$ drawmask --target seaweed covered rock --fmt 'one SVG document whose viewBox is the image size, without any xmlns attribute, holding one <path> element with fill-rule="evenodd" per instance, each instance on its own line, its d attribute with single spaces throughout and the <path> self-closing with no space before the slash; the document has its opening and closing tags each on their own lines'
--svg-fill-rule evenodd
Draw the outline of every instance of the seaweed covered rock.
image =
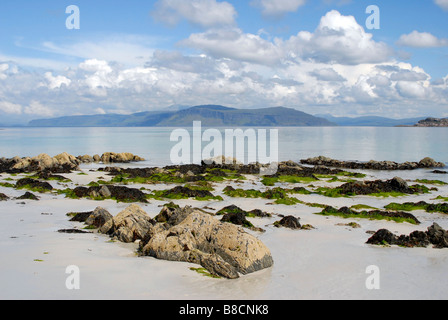
<svg viewBox="0 0 448 320">
<path fill-rule="evenodd" d="M 292 216 L 285 216 L 287 217 L 283 217 L 280 221 L 276 221 L 273 225 L 279 228 L 279 227 L 283 227 L 291 229 L 301 229 L 302 227 L 299 221 L 300 219 L 296 217 Z"/>
<path fill-rule="evenodd" d="M 395 245 L 412 248 L 415 247 L 427 247 L 432 244 L 434 248 L 448 248 L 448 232 L 441 227 L 436 223 L 428 228 L 426 232 L 419 231 L 415 231 L 408 235 L 402 235 L 398 236 L 394 234 L 388 230 L 384 229 L 378 230 L 372 237 L 368 239 L 367 244 L 376 245 Z"/>
<path fill-rule="evenodd" d="M 87 188 L 88 187 L 78 187 L 73 190 L 73 193 L 79 198 L 87 197 L 96 198 L 112 198 L 122 202 L 138 202 L 147 203 L 146 194 L 141 191 L 141 190 L 133 188 L 129 188 L 124 186 L 114 186 L 110 185 L 108 186 L 95 186 Z"/>
<path fill-rule="evenodd" d="M 378 161 L 372 160 L 368 162 L 345 161 L 337 160 L 322 156 L 306 159 L 299 161 L 303 164 L 319 166 L 324 166 L 338 168 L 358 169 L 379 170 L 413 170 L 421 168 L 442 168 L 446 166 L 444 163 L 435 161 L 434 159 L 428 157 L 423 159 L 419 162 L 412 162 L 398 163 L 391 161 Z"/>
<path fill-rule="evenodd" d="M 53 190 L 53 187 L 47 182 L 41 182 L 41 181 L 29 178 L 25 178 L 18 180 L 16 183 L 16 188 L 20 189 L 25 188 L 35 189 L 43 191 L 49 191 Z"/>
<path fill-rule="evenodd" d="M 373 219 L 373 218 L 378 219 L 405 221 L 415 224 L 420 224 L 420 221 L 413 215 L 409 213 L 400 211 L 389 211 L 375 210 L 365 211 L 367 210 L 360 211 L 356 211 L 351 209 L 347 207 L 343 207 L 339 209 L 337 209 L 331 206 L 328 206 L 322 210 L 321 215 L 327 215 L 340 216 L 345 218 L 352 217 L 366 218 Z"/>
<path fill-rule="evenodd" d="M 379 180 L 373 181 L 362 181 L 350 182 L 342 185 L 338 188 L 341 194 L 367 195 L 378 193 L 396 192 L 399 193 L 412 194 L 420 192 L 424 192 L 419 188 L 419 185 L 411 187 L 401 178 L 397 177 L 386 181 Z"/>
</svg>

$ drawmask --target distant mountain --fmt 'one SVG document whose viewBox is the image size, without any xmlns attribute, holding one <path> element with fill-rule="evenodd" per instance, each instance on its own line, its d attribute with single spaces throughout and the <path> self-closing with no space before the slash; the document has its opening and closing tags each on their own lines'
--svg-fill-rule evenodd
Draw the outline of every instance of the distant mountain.
<svg viewBox="0 0 448 320">
<path fill-rule="evenodd" d="M 389 118 L 374 116 L 366 116 L 353 118 L 347 117 L 335 117 L 331 115 L 326 114 L 322 115 L 315 115 L 326 119 L 340 126 L 362 126 L 369 127 L 367 126 L 376 127 L 384 127 L 407 126 L 412 126 L 419 121 L 423 119 L 421 118 L 393 119 Z"/>
<path fill-rule="evenodd" d="M 172 111 L 141 112 L 129 115 L 120 115 L 114 114 L 83 116 L 72 116 L 50 119 L 32 120 L 28 126 L 35 127 L 188 127 L 192 125 L 193 121 L 201 121 L 203 127 L 236 126 L 245 126 L 249 127 L 256 126 L 260 127 L 287 126 L 336 126 L 335 124 L 325 119 L 313 116 L 309 114 L 299 111 L 282 107 L 258 109 L 238 109 L 215 105 L 206 105 Z"/>
</svg>

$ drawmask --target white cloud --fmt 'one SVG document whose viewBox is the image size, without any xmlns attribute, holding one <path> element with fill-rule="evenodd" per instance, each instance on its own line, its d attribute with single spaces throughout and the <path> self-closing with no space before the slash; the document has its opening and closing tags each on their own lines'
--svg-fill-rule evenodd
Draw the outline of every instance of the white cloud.
<svg viewBox="0 0 448 320">
<path fill-rule="evenodd" d="M 255 0 L 251 2 L 251 5 L 261 8 L 263 15 L 270 16 L 280 16 L 285 14 L 285 13 L 298 11 L 297 10 L 306 3 L 306 0 Z"/>
<path fill-rule="evenodd" d="M 446 10 L 448 10 L 448 0 L 435 0 L 434 2 L 443 9 Z"/>
<path fill-rule="evenodd" d="M 215 57 L 222 58 L 227 58 L 242 61 L 264 64 L 268 64 L 277 63 L 282 57 L 282 48 L 278 45 L 264 39 L 257 35 L 247 33 L 243 33 L 240 29 L 234 28 L 232 29 L 224 29 L 210 30 L 204 33 L 193 34 L 187 39 L 181 42 L 179 45 L 191 47 L 201 50 Z"/>
<path fill-rule="evenodd" d="M 54 111 L 50 109 L 50 108 L 43 105 L 38 101 L 32 100 L 29 105 L 24 108 L 24 113 L 26 114 L 38 116 L 52 117 L 54 115 Z"/>
<path fill-rule="evenodd" d="M 297 36 L 291 38 L 288 42 L 291 51 L 297 52 L 300 57 L 318 62 L 352 65 L 367 63 L 381 63 L 389 60 L 393 53 L 392 49 L 388 47 L 385 43 L 377 42 L 372 39 L 373 35 L 365 32 L 364 28 L 358 24 L 353 16 L 343 16 L 338 11 L 334 10 L 327 13 L 321 20 L 317 29 L 312 33 L 305 31 L 299 32 Z"/>
<path fill-rule="evenodd" d="M 22 112 L 22 106 L 18 104 L 13 103 L 6 101 L 0 101 L 0 111 L 1 111 L 7 114 L 16 114 L 20 115 Z"/>
<path fill-rule="evenodd" d="M 68 86 L 71 84 L 71 80 L 67 78 L 64 76 L 53 76 L 52 72 L 46 72 L 44 76 L 45 76 L 45 78 L 48 82 L 48 86 L 50 89 L 54 89 L 61 88 L 62 85 Z"/>
<path fill-rule="evenodd" d="M 183 19 L 184 19 L 193 24 L 205 27 L 213 27 L 227 25 L 234 25 L 237 13 L 233 5 L 227 2 L 218 2 L 215 0 L 191 0 L 187 1 L 183 0 L 159 0 L 155 5 L 155 9 L 152 13 L 152 17 L 156 20 L 171 25 L 176 25 Z"/>
<path fill-rule="evenodd" d="M 440 39 L 430 33 L 414 31 L 409 34 L 402 35 L 396 43 L 401 46 L 405 46 L 419 48 L 441 47 L 448 46 L 448 39 Z"/>
<path fill-rule="evenodd" d="M 401 81 L 397 82 L 396 87 L 400 95 L 405 98 L 416 99 L 421 99 L 425 98 L 428 93 L 428 89 L 423 86 L 419 83 L 415 82 L 404 81 Z"/>
</svg>

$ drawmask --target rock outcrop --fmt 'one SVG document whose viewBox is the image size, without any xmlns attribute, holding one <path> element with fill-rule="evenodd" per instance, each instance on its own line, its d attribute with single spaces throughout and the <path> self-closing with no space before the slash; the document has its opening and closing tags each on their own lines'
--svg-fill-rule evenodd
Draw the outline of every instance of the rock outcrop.
<svg viewBox="0 0 448 320">
<path fill-rule="evenodd" d="M 345 161 L 337 160 L 322 156 L 306 159 L 299 161 L 303 164 L 318 166 L 322 166 L 338 168 L 356 169 L 379 170 L 411 170 L 425 168 L 442 168 L 446 166 L 446 163 L 438 162 L 433 159 L 428 157 L 423 159 L 419 162 L 411 162 L 399 163 L 391 161 L 374 161 L 374 160 L 367 162 Z"/>
<path fill-rule="evenodd" d="M 448 231 L 445 230 L 436 223 L 428 228 L 426 232 L 420 231 L 415 231 L 408 235 L 402 235 L 398 236 L 394 234 L 388 230 L 382 229 L 376 232 L 367 242 L 367 244 L 378 245 L 395 245 L 407 247 L 427 247 L 431 245 L 435 248 L 441 249 L 444 248 L 448 248 Z"/>
<path fill-rule="evenodd" d="M 348 195 L 366 195 L 378 193 L 396 192 L 400 193 L 409 194 L 419 193 L 423 191 L 420 190 L 421 186 L 417 185 L 410 187 L 402 178 L 396 177 L 392 179 L 385 181 L 380 180 L 372 181 L 362 181 L 350 182 L 342 185 L 338 188 L 341 194 Z"/>
<path fill-rule="evenodd" d="M 104 153 L 101 157 L 97 155 L 93 156 L 85 155 L 76 157 L 65 152 L 52 157 L 44 153 L 34 157 L 23 157 L 25 158 L 16 157 L 8 159 L 4 158 L 0 158 L 0 172 L 13 173 L 45 172 L 56 173 L 69 173 L 73 171 L 79 170 L 79 165 L 82 163 L 98 162 L 102 161 L 105 163 L 124 163 L 140 161 L 144 161 L 144 159 L 136 155 L 129 153 L 111 153 L 113 152 Z"/>
</svg>

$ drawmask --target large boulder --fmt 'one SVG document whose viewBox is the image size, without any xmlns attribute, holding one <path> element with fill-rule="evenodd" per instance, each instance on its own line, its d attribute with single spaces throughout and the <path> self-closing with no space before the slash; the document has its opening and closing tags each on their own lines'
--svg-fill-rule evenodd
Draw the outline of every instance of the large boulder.
<svg viewBox="0 0 448 320">
<path fill-rule="evenodd" d="M 182 209 L 172 208 L 164 211 L 163 220 L 168 221 L 164 224 L 160 223 L 150 230 L 140 245 L 141 255 L 150 256 L 160 259 L 172 261 L 181 261 L 199 264 L 208 270 L 211 274 L 232 279 L 239 277 L 239 274 L 248 274 L 273 266 L 273 260 L 269 249 L 257 238 L 245 232 L 243 228 L 229 223 L 223 223 L 214 217 L 199 210 L 187 207 Z"/>
</svg>

